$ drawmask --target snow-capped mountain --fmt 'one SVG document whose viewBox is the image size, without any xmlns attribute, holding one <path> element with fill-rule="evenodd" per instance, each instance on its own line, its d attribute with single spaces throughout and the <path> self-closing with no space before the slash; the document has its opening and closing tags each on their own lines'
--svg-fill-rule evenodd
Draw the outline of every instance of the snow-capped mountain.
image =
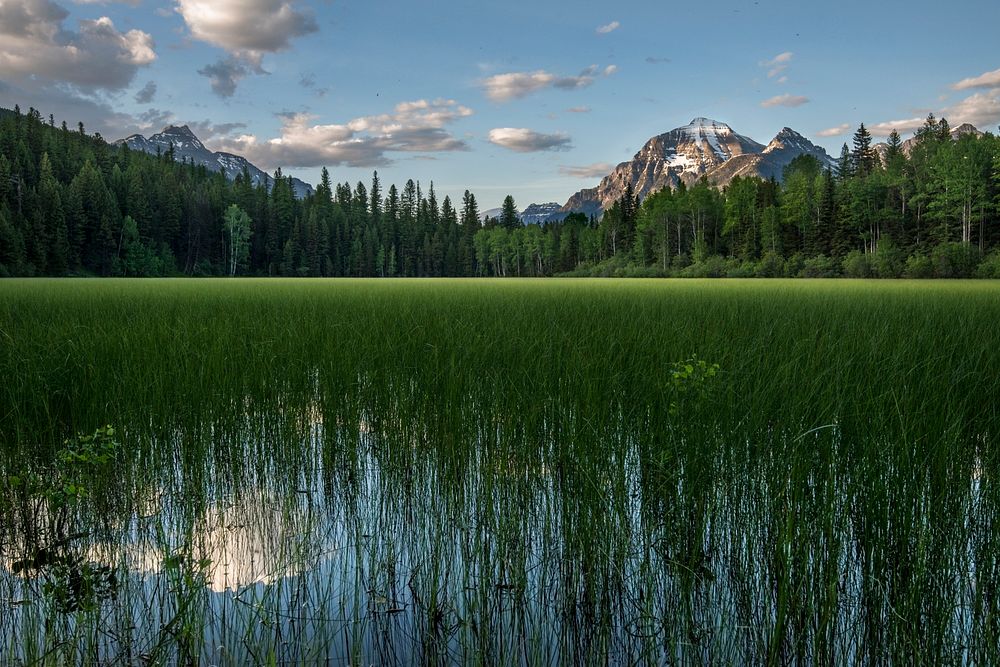
<svg viewBox="0 0 1000 667">
<path fill-rule="evenodd" d="M 541 204 L 532 203 L 519 213 L 519 218 L 523 224 L 543 224 L 555 220 L 560 220 L 565 217 L 567 213 L 562 212 L 562 206 L 557 202 L 550 202 Z M 502 213 L 502 208 L 491 208 L 479 213 L 480 222 L 484 222 L 488 218 L 499 218 Z"/>
<path fill-rule="evenodd" d="M 197 165 L 202 165 L 211 171 L 222 172 L 231 180 L 247 169 L 255 186 L 264 183 L 269 189 L 274 178 L 251 163 L 244 157 L 224 152 L 213 152 L 207 149 L 187 125 L 179 126 L 170 125 L 162 131 L 147 138 L 137 134 L 118 141 L 115 145 L 126 144 L 131 149 L 153 154 L 167 152 L 172 145 L 178 162 L 183 158 Z M 314 191 L 312 186 L 294 177 L 292 183 L 296 197 L 303 198 Z"/>
<path fill-rule="evenodd" d="M 550 202 L 541 204 L 531 204 L 522 211 L 520 215 L 522 223 L 527 224 L 543 224 L 551 220 L 555 215 L 555 219 L 560 219 L 566 215 L 560 213 L 562 206 L 556 202 Z"/>
<path fill-rule="evenodd" d="M 594 188 L 584 189 L 572 196 L 560 210 L 564 213 L 579 211 L 588 214 L 598 214 L 622 196 L 629 181 L 640 198 L 665 187 L 676 187 L 681 181 L 689 185 L 704 176 L 713 184 L 724 185 L 737 176 L 755 175 L 764 178 L 781 178 L 783 168 L 801 154 L 812 154 L 825 165 L 833 166 L 834 162 L 826 152 L 789 128 L 784 128 L 766 146 L 735 132 L 726 123 L 698 117 L 686 125 L 649 139 L 630 161 L 621 163 Z"/>
<path fill-rule="evenodd" d="M 728 160 L 711 171 L 706 175 L 709 181 L 718 185 L 725 185 L 738 176 L 756 176 L 767 179 L 773 178 L 780 181 L 784 170 L 794 159 L 802 155 L 810 155 L 816 158 L 822 166 L 833 169 L 836 165 L 836 161 L 828 155 L 824 149 L 816 146 L 804 137 L 790 128 L 784 127 L 760 153 L 746 153 Z"/>
</svg>

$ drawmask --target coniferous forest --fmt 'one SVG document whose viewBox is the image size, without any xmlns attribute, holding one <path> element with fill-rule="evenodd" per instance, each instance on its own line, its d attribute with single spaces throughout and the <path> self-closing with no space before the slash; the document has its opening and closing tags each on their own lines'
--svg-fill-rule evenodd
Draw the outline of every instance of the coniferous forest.
<svg viewBox="0 0 1000 667">
<path fill-rule="evenodd" d="M 39 111 L 0 111 L 0 276 L 401 276 L 540 276 L 563 275 L 726 277 L 1000 277 L 1000 139 L 992 133 L 952 135 L 947 121 L 929 116 L 908 150 L 896 132 L 879 151 L 862 124 L 833 170 L 806 154 L 786 167 L 782 181 L 738 177 L 721 189 L 704 180 L 655 193 L 641 201 L 629 190 L 597 220 L 578 213 L 544 225 L 522 225 L 513 198 L 507 197 L 499 217 L 481 220 L 478 202 L 469 190 L 458 203 L 411 179 L 401 187 L 381 183 L 376 172 L 369 183 L 335 184 L 325 168 L 314 194 L 297 200 L 289 180 L 277 172 L 271 188 L 252 185 L 248 173 L 234 180 L 175 158 L 171 151 L 154 156 L 107 143 L 102 137 L 43 118 Z"/>
</svg>

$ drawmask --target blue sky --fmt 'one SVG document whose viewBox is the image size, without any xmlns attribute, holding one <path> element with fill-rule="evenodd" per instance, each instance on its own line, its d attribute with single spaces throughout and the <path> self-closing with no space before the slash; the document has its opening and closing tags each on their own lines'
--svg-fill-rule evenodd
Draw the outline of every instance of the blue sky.
<svg viewBox="0 0 1000 667">
<path fill-rule="evenodd" d="M 495 206 L 510 192 L 519 204 L 565 200 L 578 189 L 595 185 L 614 164 L 630 158 L 648 138 L 705 115 L 763 143 L 787 125 L 835 154 L 861 121 L 883 134 L 896 126 L 906 137 L 929 111 L 995 131 L 1000 120 L 1000 3 L 983 1 L 806 3 L 802 2 L 508 2 L 499 3 L 252 0 L 0 0 L 0 106 L 32 107 L 115 140 L 133 132 L 154 133 L 169 123 L 189 123 L 209 147 L 242 153 L 268 171 L 277 167 L 315 183 L 324 164 L 337 182 L 368 182 L 376 168 L 384 184 L 414 179 L 458 200 L 470 188 L 484 209 Z"/>
</svg>

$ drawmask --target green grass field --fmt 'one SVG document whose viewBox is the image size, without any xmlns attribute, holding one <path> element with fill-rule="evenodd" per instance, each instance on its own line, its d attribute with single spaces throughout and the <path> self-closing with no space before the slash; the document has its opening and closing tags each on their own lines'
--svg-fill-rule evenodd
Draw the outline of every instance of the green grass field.
<svg viewBox="0 0 1000 667">
<path fill-rule="evenodd" d="M 993 282 L 486 280 L 9 280 L 0 282 L 0 623 L 0 663 L 286 663 L 669 664 L 991 663 L 1000 639 L 1000 455 L 995 444 L 1000 422 L 1000 284 Z"/>
</svg>

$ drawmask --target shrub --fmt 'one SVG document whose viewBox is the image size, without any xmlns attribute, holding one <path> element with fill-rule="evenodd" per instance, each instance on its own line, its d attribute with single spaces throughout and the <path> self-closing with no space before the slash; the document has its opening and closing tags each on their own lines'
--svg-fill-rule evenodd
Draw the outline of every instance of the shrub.
<svg viewBox="0 0 1000 667">
<path fill-rule="evenodd" d="M 925 254 L 915 253 L 909 257 L 906 261 L 904 272 L 905 277 L 915 279 L 925 279 L 933 277 L 934 271 L 933 263 Z"/>
<path fill-rule="evenodd" d="M 632 278 L 653 278 L 664 277 L 666 275 L 660 267 L 656 266 L 648 266 L 630 265 L 622 269 L 620 273 L 621 277 Z"/>
<path fill-rule="evenodd" d="M 784 277 L 795 277 L 800 275 L 805 266 L 806 258 L 802 253 L 796 253 L 785 260 L 784 273 Z"/>
<path fill-rule="evenodd" d="M 779 278 L 783 276 L 785 272 L 785 261 L 779 254 L 773 251 L 769 251 L 764 254 L 756 268 L 756 273 L 757 277 L 768 278 Z"/>
<path fill-rule="evenodd" d="M 685 253 L 682 253 L 675 255 L 671 261 L 671 268 L 676 272 L 691 265 L 691 258 Z"/>
<path fill-rule="evenodd" d="M 842 264 L 845 276 L 852 278 L 870 278 L 874 276 L 874 269 L 871 257 L 868 254 L 855 250 L 849 253 L 844 259 Z"/>
<path fill-rule="evenodd" d="M 875 275 L 881 278 L 898 278 L 902 276 L 905 268 L 903 252 L 888 238 L 884 238 L 879 241 L 877 249 L 872 262 Z"/>
<path fill-rule="evenodd" d="M 980 264 L 976 272 L 976 277 L 990 279 L 1000 279 L 1000 249 L 986 256 Z"/>
<path fill-rule="evenodd" d="M 967 278 L 973 275 L 979 262 L 980 256 L 978 249 L 974 246 L 958 243 L 947 243 L 935 247 L 931 253 L 931 261 L 933 265 L 935 276 L 941 278 Z"/>
<path fill-rule="evenodd" d="M 797 275 L 806 278 L 829 278 L 841 276 L 836 259 L 822 255 L 818 256 L 807 258 L 802 263 L 802 267 Z"/>
</svg>

